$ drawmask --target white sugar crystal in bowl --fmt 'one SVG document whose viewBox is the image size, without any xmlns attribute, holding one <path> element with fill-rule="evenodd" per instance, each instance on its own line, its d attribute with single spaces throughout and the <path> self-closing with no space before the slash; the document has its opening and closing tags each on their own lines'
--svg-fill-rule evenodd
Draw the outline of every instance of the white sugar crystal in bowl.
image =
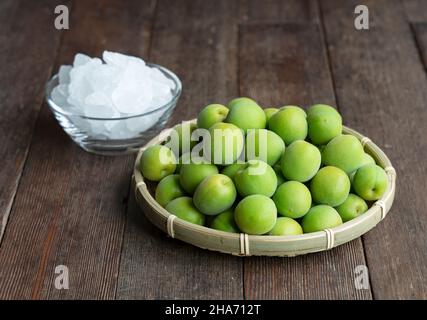
<svg viewBox="0 0 427 320">
<path fill-rule="evenodd" d="M 76 55 L 72 66 L 61 66 L 58 73 L 51 78 L 46 86 L 46 99 L 54 115 L 66 133 L 81 147 L 87 151 L 100 154 L 113 155 L 135 152 L 164 127 L 177 103 L 183 88 L 178 77 L 171 71 L 161 66 L 145 62 L 139 58 L 111 52 L 105 51 L 102 58 L 91 58 L 82 54 Z"/>
</svg>

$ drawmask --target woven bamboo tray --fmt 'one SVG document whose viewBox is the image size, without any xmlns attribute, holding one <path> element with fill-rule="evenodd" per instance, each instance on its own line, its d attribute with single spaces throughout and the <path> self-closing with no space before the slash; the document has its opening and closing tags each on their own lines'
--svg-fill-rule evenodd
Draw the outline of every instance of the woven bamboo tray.
<svg viewBox="0 0 427 320">
<path fill-rule="evenodd" d="M 261 256 L 285 256 L 290 257 L 319 251 L 328 250 L 359 237 L 375 227 L 386 215 L 390 209 L 394 200 L 396 180 L 396 172 L 388 158 L 383 151 L 368 138 L 353 130 L 344 126 L 342 132 L 358 137 L 365 149 L 387 173 L 389 180 L 388 189 L 380 200 L 373 203 L 369 210 L 360 216 L 337 227 L 317 232 L 294 236 L 261 236 L 224 232 L 193 224 L 183 220 L 171 214 L 158 204 L 153 196 L 156 184 L 145 180 L 139 170 L 139 161 L 143 151 L 149 146 L 161 143 L 171 129 L 167 129 L 163 134 L 156 137 L 146 144 L 139 152 L 136 159 L 132 181 L 132 187 L 135 192 L 135 196 L 138 203 L 147 217 L 152 223 L 172 237 L 202 248 L 240 256 L 256 255 Z"/>
</svg>

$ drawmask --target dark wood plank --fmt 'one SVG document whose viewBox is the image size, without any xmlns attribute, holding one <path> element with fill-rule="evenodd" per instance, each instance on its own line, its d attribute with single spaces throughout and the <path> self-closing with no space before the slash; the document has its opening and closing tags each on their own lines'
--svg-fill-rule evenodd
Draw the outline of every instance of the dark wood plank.
<svg viewBox="0 0 427 320">
<path fill-rule="evenodd" d="M 105 157 L 88 154 L 76 146 L 62 131 L 45 104 L 38 119 L 31 148 L 0 253 L 0 297 L 5 298 L 77 298 L 114 298 L 116 289 L 118 269 L 126 212 L 126 201 L 134 156 L 120 157 Z M 99 55 L 105 49 L 145 56 L 148 50 L 149 32 L 155 5 L 154 1 L 92 1 L 76 1 L 73 6 L 70 28 L 63 40 L 59 55 L 59 63 L 70 63 L 73 55 L 79 51 L 92 55 Z M 58 290 L 54 288 L 55 266 L 62 264 L 69 267 L 70 290 Z"/>
<path fill-rule="evenodd" d="M 0 4 L 0 63 L 1 67 L 0 80 L 0 110 L 2 114 L 0 118 L 0 157 L 2 161 L 0 172 L 0 244 L 2 239 L 27 155 L 35 122 L 38 115 L 43 97 L 43 87 L 48 78 L 60 39 L 61 33 L 54 28 L 53 9 L 60 2 L 55 0 L 32 2 L 4 0 Z"/>
<path fill-rule="evenodd" d="M 420 56 L 426 69 L 427 69 L 427 22 L 423 23 L 415 23 L 412 25 L 413 31 L 415 35 L 416 40 Z"/>
<path fill-rule="evenodd" d="M 427 2 L 424 0 L 402 0 L 403 4 L 403 7 L 406 13 L 408 20 L 413 23 L 418 22 L 427 22 Z"/>
<path fill-rule="evenodd" d="M 215 102 L 224 103 L 229 99 L 237 95 L 237 27 L 232 23 L 237 13 L 237 1 L 184 1 L 160 0 L 158 6 L 150 57 L 151 61 L 167 66 L 176 72 L 183 82 L 183 95 L 177 107 L 172 122 L 193 119 L 204 105 Z M 117 295 L 117 299 L 157 298 L 168 299 L 242 299 L 242 262 L 240 258 L 203 250 L 169 238 L 150 224 L 133 201 L 129 208 L 129 217 L 126 228 Z"/>
<path fill-rule="evenodd" d="M 357 32 L 347 14 L 360 2 L 356 1 L 337 1 L 329 0 L 321 2 L 334 77 L 341 111 L 347 124 L 362 132 L 371 138 L 387 153 L 396 169 L 398 176 L 395 202 L 387 218 L 376 228 L 364 236 L 365 248 L 374 298 L 379 299 L 403 299 L 414 298 L 425 299 L 427 295 L 427 240 L 425 236 L 427 228 L 427 198 L 425 197 L 427 168 L 424 163 L 427 156 L 427 110 L 425 106 L 427 99 L 427 78 L 401 4 L 397 1 L 383 0 L 365 1 L 375 22 L 369 31 Z"/>
<path fill-rule="evenodd" d="M 242 0 L 242 21 L 248 23 L 273 23 L 306 22 L 308 21 L 315 22 L 319 21 L 319 7 L 316 0 L 265 0 L 261 1 L 257 0 Z"/>
<path fill-rule="evenodd" d="M 321 39 L 321 31 L 317 24 L 300 24 L 257 25 L 243 26 L 240 32 L 240 74 L 241 94 L 251 96 L 265 106 L 280 106 L 288 104 L 294 104 L 306 107 L 315 103 L 325 103 L 336 105 L 324 46 Z M 354 286 L 354 268 L 365 263 L 362 242 L 358 239 L 330 251 L 291 258 L 275 258 L 255 257 L 245 260 L 245 297 L 250 299 L 371 299 L 370 290 L 357 290 Z"/>
</svg>

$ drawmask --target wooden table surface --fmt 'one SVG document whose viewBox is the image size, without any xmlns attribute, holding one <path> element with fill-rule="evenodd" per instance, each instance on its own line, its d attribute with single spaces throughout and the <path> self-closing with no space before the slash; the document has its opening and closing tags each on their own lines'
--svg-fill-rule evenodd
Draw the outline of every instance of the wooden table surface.
<svg viewBox="0 0 427 320">
<path fill-rule="evenodd" d="M 185 1 L 181 0 L 113 1 L 1 0 L 0 9 L 0 298 L 39 299 L 217 298 L 222 299 L 399 299 L 427 299 L 427 0 L 364 0 L 370 11 L 370 30 L 357 31 L 354 27 L 354 8 L 360 1 L 324 0 L 273 0 L 263 1 L 247 0 Z M 203 250 L 169 238 L 149 223 L 135 202 L 129 186 L 134 156 L 106 157 L 86 153 L 71 141 L 61 129 L 43 101 L 44 85 L 60 64 L 70 64 L 77 51 L 98 57 L 105 49 L 136 55 L 170 68 L 182 79 L 184 91 L 170 124 L 193 118 L 204 105 L 215 102 L 225 103 L 231 98 L 242 95 L 252 97 L 265 106 L 292 104 L 304 106 L 322 102 L 337 106 L 347 125 L 367 135 L 388 154 L 398 173 L 396 200 L 387 218 L 363 237 L 329 251 L 294 258 L 236 257 Z M 70 30 L 57 31 L 54 27 L 54 7 L 64 3 L 70 10 Z M 69 290 L 55 289 L 55 268 L 60 264 L 69 268 Z M 357 289 L 355 285 L 355 267 L 366 264 L 369 271 L 370 289 Z"/>
</svg>

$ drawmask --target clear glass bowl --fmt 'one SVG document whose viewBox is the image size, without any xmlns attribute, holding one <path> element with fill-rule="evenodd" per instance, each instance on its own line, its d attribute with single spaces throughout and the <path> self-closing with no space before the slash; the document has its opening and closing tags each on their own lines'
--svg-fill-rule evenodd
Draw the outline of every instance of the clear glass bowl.
<svg viewBox="0 0 427 320">
<path fill-rule="evenodd" d="M 90 117 L 80 114 L 76 114 L 66 108 L 55 103 L 52 99 L 52 91 L 59 83 L 59 79 L 58 75 L 54 75 L 46 84 L 46 100 L 51 110 L 61 126 L 64 130 L 80 147 L 89 152 L 106 155 L 116 155 L 127 154 L 135 152 L 159 132 L 163 128 L 170 117 L 176 105 L 182 90 L 181 82 L 177 76 L 169 70 L 161 66 L 153 64 L 147 63 L 151 67 L 156 68 L 175 83 L 175 87 L 172 92 L 172 98 L 168 103 L 149 112 L 117 118 L 102 118 Z"/>
</svg>

